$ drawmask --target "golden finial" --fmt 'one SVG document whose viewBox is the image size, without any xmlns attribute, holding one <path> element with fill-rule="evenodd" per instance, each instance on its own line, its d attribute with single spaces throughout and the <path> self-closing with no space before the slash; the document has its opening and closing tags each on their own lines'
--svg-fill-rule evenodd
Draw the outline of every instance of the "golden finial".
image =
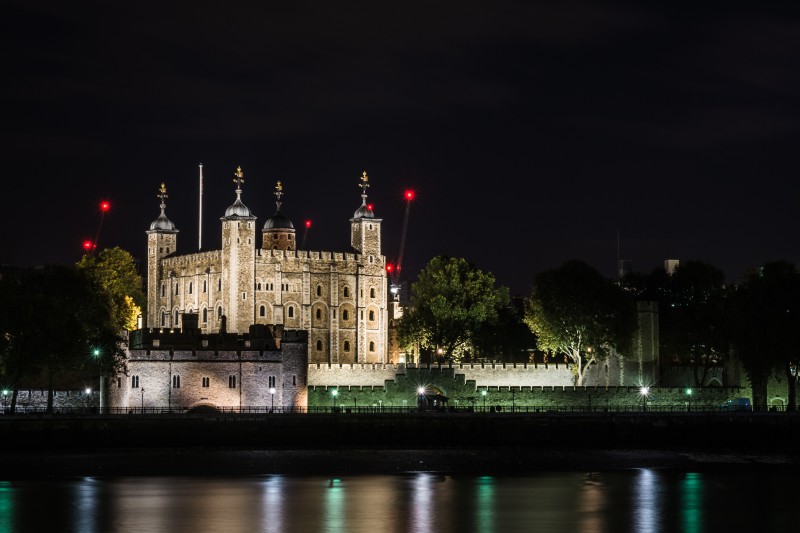
<svg viewBox="0 0 800 533">
<path fill-rule="evenodd" d="M 361 182 L 358 186 L 362 188 L 362 196 L 366 196 L 366 190 L 369 186 L 367 173 L 364 169 L 360 178 Z"/>
<path fill-rule="evenodd" d="M 237 184 L 237 188 L 238 186 L 239 188 L 244 181 L 244 175 L 241 166 L 237 166 L 237 169 L 235 173 L 234 172 L 235 177 L 233 181 Z"/>
<path fill-rule="evenodd" d="M 160 187 L 159 192 L 160 193 L 156 196 L 158 197 L 162 200 L 168 197 L 167 194 L 167 190 L 164 182 L 163 181 Z"/>
<path fill-rule="evenodd" d="M 280 180 L 277 181 L 276 189 L 278 192 L 282 192 L 282 185 Z"/>
</svg>

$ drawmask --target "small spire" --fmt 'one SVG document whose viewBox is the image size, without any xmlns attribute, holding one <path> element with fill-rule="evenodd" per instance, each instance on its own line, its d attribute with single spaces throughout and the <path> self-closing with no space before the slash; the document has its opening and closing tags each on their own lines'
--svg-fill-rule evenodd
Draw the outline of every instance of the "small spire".
<svg viewBox="0 0 800 533">
<path fill-rule="evenodd" d="M 366 205 L 366 199 L 367 197 L 366 190 L 369 186 L 367 173 L 364 169 L 360 178 L 361 182 L 358 186 L 363 190 L 361 195 L 362 199 L 362 205 Z"/>
<path fill-rule="evenodd" d="M 236 191 L 237 193 L 241 193 L 241 185 L 244 181 L 244 174 L 242 170 L 241 166 L 237 166 L 237 169 L 235 173 L 234 172 L 235 177 L 233 181 L 237 184 L 237 188 Z"/>
<path fill-rule="evenodd" d="M 281 196 L 283 195 L 282 188 L 283 190 L 282 184 L 280 180 L 278 180 L 276 185 L 274 194 L 276 197 L 276 201 L 277 211 L 280 211 L 281 201 Z"/>
<path fill-rule="evenodd" d="M 161 201 L 160 207 L 163 213 L 164 210 L 166 206 L 165 201 L 166 198 L 168 198 L 167 191 L 166 187 L 164 182 L 163 181 L 159 189 L 159 193 L 157 196 Z"/>
</svg>

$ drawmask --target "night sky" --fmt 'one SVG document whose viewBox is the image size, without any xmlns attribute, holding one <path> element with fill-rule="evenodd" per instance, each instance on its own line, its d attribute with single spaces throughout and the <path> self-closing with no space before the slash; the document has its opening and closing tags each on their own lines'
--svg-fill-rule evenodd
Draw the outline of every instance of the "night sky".
<svg viewBox="0 0 800 533">
<path fill-rule="evenodd" d="M 239 164 L 244 170 L 243 200 L 262 224 L 275 210 L 273 192 L 276 180 L 284 182 L 284 213 L 293 220 L 301 240 L 303 220 L 313 219 L 307 248 L 349 252 L 349 219 L 360 204 L 359 174 L 365 169 L 370 177 L 369 198 L 383 224 L 384 251 L 390 259 L 398 254 L 405 206 L 402 195 L 407 186 L 417 190 L 410 214 L 402 278 L 411 279 L 436 254 L 460 256 L 491 272 L 515 294 L 527 294 L 535 273 L 580 258 L 610 277 L 615 276 L 618 232 L 621 258 L 633 260 L 633 269 L 647 273 L 668 258 L 705 260 L 722 268 L 729 280 L 736 280 L 746 268 L 779 258 L 800 262 L 798 170 L 800 131 L 800 15 L 786 6 L 721 2 L 718 7 L 613 7 L 607 2 L 115 2 L 41 2 L 13 0 L 1 6 L 2 107 L 1 138 L 2 264 L 74 263 L 98 230 L 100 199 L 113 202 L 101 228 L 99 248 L 120 246 L 144 260 L 148 225 L 159 215 L 157 192 L 162 180 L 168 187 L 167 215 L 179 227 L 179 252 L 198 250 L 198 163 L 205 165 L 204 249 L 220 248 L 220 217 L 235 198 L 233 174 Z"/>
</svg>

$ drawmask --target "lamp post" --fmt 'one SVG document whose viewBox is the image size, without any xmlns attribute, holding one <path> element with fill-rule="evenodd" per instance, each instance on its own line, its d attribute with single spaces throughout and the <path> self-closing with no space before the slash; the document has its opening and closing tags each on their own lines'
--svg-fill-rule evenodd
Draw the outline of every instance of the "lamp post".
<svg viewBox="0 0 800 533">
<path fill-rule="evenodd" d="M 88 387 L 85 389 L 86 399 L 86 410 L 88 413 L 89 409 L 89 405 L 91 396 L 92 389 Z"/>
<path fill-rule="evenodd" d="M 649 387 L 647 386 L 641 386 L 639 392 L 642 397 L 642 402 L 643 412 L 647 411 L 646 410 L 647 404 L 647 398 L 649 394 Z"/>
<path fill-rule="evenodd" d="M 483 399 L 483 411 L 485 414 L 486 410 L 486 402 L 487 390 L 485 389 L 481 391 L 481 395 Z"/>
<path fill-rule="evenodd" d="M 7 402 L 8 393 L 9 393 L 8 389 L 3 389 L 2 392 L 2 399 L 3 413 L 5 413 Z"/>
<path fill-rule="evenodd" d="M 691 411 L 691 400 L 693 392 L 693 388 L 688 388 L 684 391 L 687 397 L 687 411 Z"/>
<path fill-rule="evenodd" d="M 141 402 L 142 414 L 144 414 L 144 394 L 145 390 L 142 386 L 141 391 Z"/>
<path fill-rule="evenodd" d="M 274 387 L 269 388 L 269 390 L 271 397 L 271 408 L 270 412 L 273 412 L 274 410 L 274 397 L 276 390 Z"/>
<path fill-rule="evenodd" d="M 331 392 L 332 397 L 333 401 L 333 411 L 335 414 L 336 410 L 336 399 L 338 395 L 338 389 L 333 389 Z"/>
<path fill-rule="evenodd" d="M 425 393 L 425 387 L 421 386 L 417 388 L 418 399 L 417 397 L 418 409 L 421 410 L 423 409 L 423 400 Z"/>
</svg>

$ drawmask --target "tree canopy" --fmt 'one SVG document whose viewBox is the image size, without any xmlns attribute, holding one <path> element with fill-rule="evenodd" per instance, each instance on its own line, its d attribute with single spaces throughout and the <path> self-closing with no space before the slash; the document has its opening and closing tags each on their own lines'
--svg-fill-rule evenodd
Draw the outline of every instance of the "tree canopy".
<svg viewBox="0 0 800 533">
<path fill-rule="evenodd" d="M 535 278 L 526 311 L 525 321 L 535 335 L 540 349 L 563 355 L 575 365 L 577 385 L 582 385 L 585 373 L 591 363 L 616 351 L 623 352 L 629 348 L 636 326 L 636 318 L 634 305 L 620 288 L 584 262 L 575 260 L 567 262 L 557 268 L 539 273 Z"/>
<path fill-rule="evenodd" d="M 131 330 L 136 329 L 138 319 L 146 302 L 142 286 L 142 279 L 137 271 L 134 259 L 130 253 L 118 247 L 103 249 L 98 255 L 86 254 L 77 264 L 78 268 L 85 271 L 95 282 L 99 284 L 109 300 L 111 307 L 113 319 L 117 328 Z"/>
<path fill-rule="evenodd" d="M 430 261 L 420 273 L 416 282 L 412 284 L 410 306 L 399 323 L 399 334 L 402 343 L 418 342 L 422 350 L 429 354 L 436 353 L 442 357 L 458 360 L 462 357 L 464 348 L 472 345 L 486 324 L 496 323 L 501 309 L 509 304 L 508 290 L 504 287 L 496 287 L 494 275 L 482 271 L 465 259 L 437 256 Z"/>
</svg>

